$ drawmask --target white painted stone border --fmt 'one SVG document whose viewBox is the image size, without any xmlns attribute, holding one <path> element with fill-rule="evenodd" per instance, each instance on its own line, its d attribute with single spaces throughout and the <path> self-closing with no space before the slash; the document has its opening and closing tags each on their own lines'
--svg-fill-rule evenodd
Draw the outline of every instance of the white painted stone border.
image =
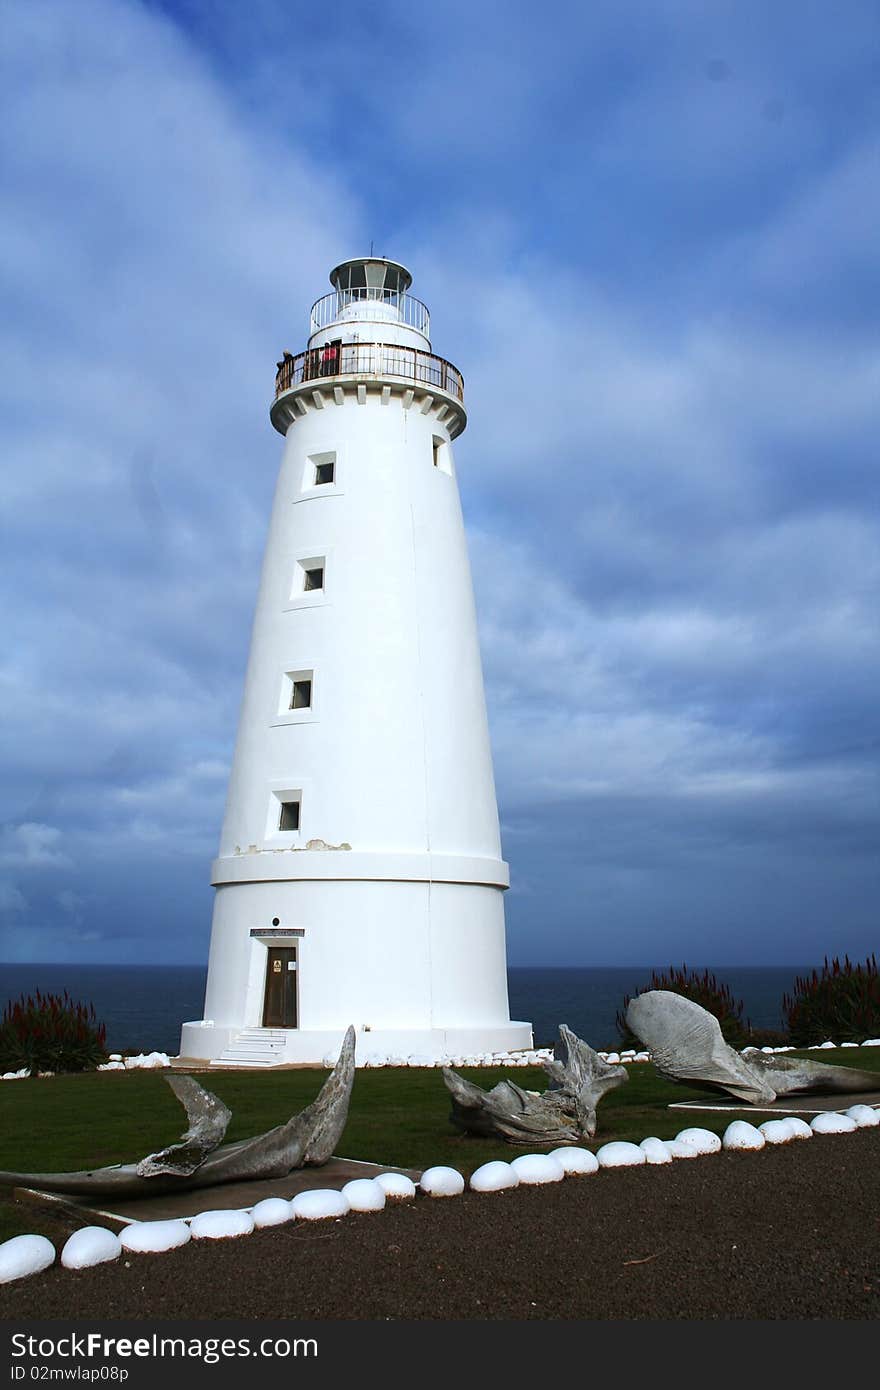
<svg viewBox="0 0 880 1390">
<path fill-rule="evenodd" d="M 472 1177 L 494 1167 L 509 1169 L 516 1180 L 468 1184 L 458 1171 L 442 1164 L 426 1169 L 421 1178 L 429 1178 L 421 1194 L 432 1199 L 458 1197 L 468 1185 L 471 1191 L 488 1194 L 521 1186 L 530 1180 L 519 1175 L 536 1163 L 563 1169 L 564 1180 L 577 1179 L 601 1169 L 623 1166 L 655 1166 L 659 1156 L 652 1158 L 652 1146 L 664 1146 L 671 1160 L 704 1158 L 725 1151 L 767 1152 L 781 1143 L 799 1143 L 803 1138 L 831 1133 L 849 1133 L 880 1124 L 880 1108 L 859 1104 L 844 1112 L 820 1112 L 809 1127 L 798 1117 L 781 1117 L 758 1128 L 741 1119 L 730 1122 L 721 1139 L 711 1131 L 690 1127 L 680 1132 L 673 1141 L 661 1141 L 649 1136 L 638 1145 L 625 1141 L 613 1141 L 601 1146 L 594 1156 L 595 1168 L 590 1162 L 565 1164 L 559 1161 L 559 1153 L 519 1155 L 520 1172 L 512 1165 L 499 1161 L 483 1165 Z M 54 1265 L 56 1256 L 48 1260 L 49 1241 L 43 1236 L 18 1236 L 0 1245 L 0 1283 L 28 1277 Z M 211 1239 L 241 1239 L 255 1229 L 269 1229 L 254 1219 L 254 1214 L 266 1201 L 253 1208 L 206 1211 L 176 1222 L 128 1223 L 121 1235 L 122 1254 L 161 1253 L 127 1249 L 125 1236 L 135 1228 L 179 1226 L 187 1228 L 185 1244 L 189 1241 L 191 1226 L 214 1226 L 204 1218 L 227 1218 L 229 1235 L 210 1234 Z M 297 1196 L 315 1196 L 314 1206 L 319 1207 L 321 1195 L 335 1199 L 324 1214 L 300 1217 L 294 1210 L 295 1197 L 287 1203 L 290 1210 L 289 1222 L 271 1221 L 272 1226 L 305 1219 L 341 1220 L 352 1208 L 344 1193 L 334 1189 L 309 1189 Z M 5 1265 L 14 1267 L 18 1250 L 35 1252 L 33 1261 L 23 1260 L 24 1272 L 1 1275 Z M 567 1145 L 566 1153 L 590 1155 L 590 1150 Z M 415 1188 L 411 1195 L 407 1189 L 394 1194 L 400 1200 L 415 1196 Z M 374 1211 L 383 1209 L 377 1204 L 359 1208 Z M 776 1126 L 771 1141 L 766 1126 Z M 382 1175 L 361 1185 L 378 1184 Z M 783 1139 L 781 1130 L 788 1126 L 789 1138 Z M 357 1179 L 347 1186 L 360 1190 Z M 285 1203 L 287 1199 L 266 1199 L 274 1203 Z M 395 1203 L 389 1199 L 384 1205 L 385 1209 Z"/>
<path fill-rule="evenodd" d="M 414 1054 L 407 1056 L 365 1053 L 355 1062 L 358 1069 L 390 1067 L 438 1068 L 445 1067 L 490 1068 L 539 1066 L 554 1057 L 553 1048 L 547 1047 L 525 1051 L 446 1056 L 437 1060 Z M 111 1053 L 107 1063 L 100 1064 L 96 1070 L 102 1072 L 141 1069 L 163 1069 L 171 1067 L 178 1059 L 166 1053 L 155 1051 L 127 1057 Z M 755 1047 L 750 1045 L 742 1049 L 743 1056 L 755 1052 L 770 1054 L 838 1048 L 880 1047 L 880 1037 L 859 1043 L 837 1043 L 827 1040 L 822 1043 L 798 1048 L 793 1045 Z M 622 1051 L 600 1050 L 596 1053 L 602 1060 L 612 1065 L 651 1062 L 648 1050 L 627 1049 Z M 31 1076 L 30 1069 L 0 1074 L 0 1080 L 24 1079 Z M 333 1067 L 338 1059 L 329 1055 L 323 1059 L 323 1066 Z M 51 1077 L 52 1071 L 37 1074 L 42 1077 Z"/>
<path fill-rule="evenodd" d="M 485 1068 L 538 1066 L 553 1058 L 553 1049 L 549 1047 L 522 1052 L 448 1056 L 434 1060 L 415 1054 L 407 1057 L 365 1053 L 356 1061 L 357 1069 L 393 1067 L 434 1068 L 447 1067 Z M 108 1062 L 98 1066 L 96 1070 L 102 1072 L 141 1069 L 163 1069 L 171 1067 L 178 1059 L 165 1053 L 156 1051 L 128 1057 L 112 1053 Z M 827 1040 L 822 1043 L 798 1048 L 793 1045 L 753 1047 L 749 1046 L 742 1049 L 743 1056 L 755 1052 L 770 1054 L 838 1048 L 880 1047 L 880 1037 L 859 1043 L 837 1043 Z M 596 1055 L 611 1065 L 651 1062 L 650 1052 L 628 1049 L 623 1051 L 598 1051 Z M 30 1069 L 0 1074 L 0 1080 L 16 1080 L 31 1077 Z M 323 1065 L 329 1067 L 335 1065 L 337 1057 L 323 1058 Z M 53 1072 L 42 1072 L 38 1076 L 51 1077 Z"/>
</svg>

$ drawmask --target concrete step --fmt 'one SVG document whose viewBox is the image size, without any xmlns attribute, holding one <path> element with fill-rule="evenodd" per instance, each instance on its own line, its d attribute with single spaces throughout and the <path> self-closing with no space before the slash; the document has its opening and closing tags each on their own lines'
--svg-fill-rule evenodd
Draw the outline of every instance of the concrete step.
<svg viewBox="0 0 880 1390">
<path fill-rule="evenodd" d="M 271 1060 L 261 1059 L 249 1059 L 237 1056 L 222 1056 L 211 1061 L 210 1065 L 214 1067 L 230 1068 L 239 1067 L 251 1069 L 269 1068 L 280 1064 L 280 1057 Z"/>
<path fill-rule="evenodd" d="M 273 1065 L 283 1060 L 283 1053 L 253 1053 L 246 1049 L 225 1049 L 220 1058 L 225 1061 L 232 1060 L 246 1061 L 250 1064 L 259 1065 Z"/>
<path fill-rule="evenodd" d="M 259 1068 L 281 1065 L 283 1061 L 282 1055 L 275 1055 L 271 1057 L 262 1056 L 256 1057 L 241 1053 L 226 1052 L 210 1062 L 212 1066 L 239 1066 Z"/>
<path fill-rule="evenodd" d="M 224 1052 L 230 1055 L 254 1057 L 276 1057 L 282 1055 L 283 1049 L 279 1048 L 273 1049 L 257 1049 L 250 1045 L 234 1043 L 226 1048 Z"/>
<path fill-rule="evenodd" d="M 283 1057 L 285 1042 L 285 1030 L 275 1029 L 249 1028 L 237 1033 L 228 1046 L 211 1064 L 215 1066 L 269 1067 L 281 1064 Z"/>
</svg>

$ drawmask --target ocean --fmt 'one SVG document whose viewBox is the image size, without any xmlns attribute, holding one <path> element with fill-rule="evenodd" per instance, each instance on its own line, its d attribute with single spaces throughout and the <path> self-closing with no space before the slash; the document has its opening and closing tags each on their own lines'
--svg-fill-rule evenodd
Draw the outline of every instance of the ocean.
<svg viewBox="0 0 880 1390">
<path fill-rule="evenodd" d="M 76 1000 L 93 1003 L 99 1020 L 106 1023 L 108 1050 L 164 1051 L 174 1055 L 179 1048 L 181 1022 L 202 1017 L 206 975 L 205 966 L 0 964 L 0 1009 L 23 993 L 67 991 Z M 536 1046 L 554 1042 L 559 1023 L 564 1023 L 593 1046 L 602 1049 L 617 1046 L 616 1016 L 626 994 L 632 995 L 648 985 L 653 967 L 511 967 L 508 972 L 511 1018 L 532 1021 Z M 778 1028 L 782 1026 L 781 1004 L 783 993 L 791 991 L 796 977 L 810 971 L 810 966 L 766 967 L 709 966 L 720 982 L 727 983 L 735 999 L 744 1002 L 744 1014 L 756 1028 Z"/>
</svg>

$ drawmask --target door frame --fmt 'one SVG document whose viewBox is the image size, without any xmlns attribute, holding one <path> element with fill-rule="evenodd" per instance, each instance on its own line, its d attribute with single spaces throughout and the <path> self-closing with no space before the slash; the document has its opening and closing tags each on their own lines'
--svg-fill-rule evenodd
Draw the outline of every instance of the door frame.
<svg viewBox="0 0 880 1390">
<path fill-rule="evenodd" d="M 251 961 L 248 990 L 250 1002 L 246 1014 L 252 1021 L 245 1026 L 263 1028 L 266 988 L 270 947 L 296 948 L 296 995 L 297 1027 L 285 1031 L 297 1031 L 302 1027 L 300 977 L 303 962 L 305 929 L 300 928 L 274 929 L 251 928 L 249 933 L 251 942 Z"/>
</svg>

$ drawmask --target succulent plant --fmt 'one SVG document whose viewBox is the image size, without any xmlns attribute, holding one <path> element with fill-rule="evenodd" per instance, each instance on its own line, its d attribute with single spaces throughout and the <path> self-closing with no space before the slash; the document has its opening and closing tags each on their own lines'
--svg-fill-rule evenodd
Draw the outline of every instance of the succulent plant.
<svg viewBox="0 0 880 1390">
<path fill-rule="evenodd" d="M 74 1001 L 65 990 L 62 996 L 38 992 L 8 1003 L 0 1023 L 0 1072 L 29 1068 L 33 1072 L 75 1072 L 94 1069 L 106 1056 L 106 1030 L 104 1024 L 98 1024 L 93 1005 Z"/>
<path fill-rule="evenodd" d="M 783 997 L 783 1011 L 787 1020 L 791 1042 L 799 1047 L 828 1040 L 839 1042 L 863 1042 L 866 1038 L 880 1036 L 880 974 L 874 954 L 863 963 L 853 964 L 846 955 L 842 964 L 836 956 L 830 964 L 826 956 L 821 972 L 814 969 L 811 974 L 796 979 L 793 994 Z"/>
</svg>

